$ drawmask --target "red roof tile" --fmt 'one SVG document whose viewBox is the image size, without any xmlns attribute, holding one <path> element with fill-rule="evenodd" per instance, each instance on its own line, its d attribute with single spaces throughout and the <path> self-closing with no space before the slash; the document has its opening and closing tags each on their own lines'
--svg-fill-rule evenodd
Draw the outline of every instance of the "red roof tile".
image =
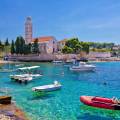
<svg viewBox="0 0 120 120">
<path fill-rule="evenodd" d="M 31 41 L 34 42 L 37 38 L 38 40 L 38 42 L 45 42 L 55 39 L 53 36 L 46 36 L 42 37 L 35 38 Z"/>
</svg>

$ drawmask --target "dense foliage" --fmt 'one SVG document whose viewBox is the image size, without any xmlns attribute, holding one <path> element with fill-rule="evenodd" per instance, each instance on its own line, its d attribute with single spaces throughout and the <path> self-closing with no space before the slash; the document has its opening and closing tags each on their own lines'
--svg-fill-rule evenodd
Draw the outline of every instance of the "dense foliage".
<svg viewBox="0 0 120 120">
<path fill-rule="evenodd" d="M 106 49 L 112 49 L 115 44 L 113 43 L 105 43 L 93 42 L 89 42 L 90 47 L 92 48 L 101 49 L 105 48 Z"/>
<path fill-rule="evenodd" d="M 81 42 L 77 39 L 79 38 L 70 38 L 72 39 L 68 39 L 66 43 L 66 44 L 62 50 L 62 52 L 67 54 L 68 53 L 77 53 L 77 54 L 81 52 L 82 51 L 87 52 L 85 53 L 89 53 L 89 44 L 86 42 Z"/>
<path fill-rule="evenodd" d="M 111 49 L 116 45 L 113 43 L 107 43 L 91 42 L 87 42 L 79 41 L 79 39 L 77 38 L 72 38 L 67 40 L 65 45 L 62 50 L 62 53 L 68 54 L 73 53 L 78 54 L 82 51 L 87 52 L 85 53 L 89 53 L 89 51 L 102 52 L 110 52 L 114 54 L 120 54 L 120 50 L 115 51 L 115 50 Z M 30 53 L 36 54 L 41 52 L 39 50 L 38 39 L 35 39 L 34 43 L 32 44 L 25 44 L 25 41 L 23 37 L 22 36 L 18 36 L 15 41 L 14 43 L 13 39 L 10 45 L 8 38 L 6 39 L 4 43 L 0 40 L 0 57 L 2 53 L 2 57 L 3 56 L 10 53 L 11 51 L 11 54 L 32 54 Z"/>
<path fill-rule="evenodd" d="M 14 40 L 12 40 L 11 47 L 11 54 L 14 54 L 15 52 L 15 45 Z"/>
</svg>

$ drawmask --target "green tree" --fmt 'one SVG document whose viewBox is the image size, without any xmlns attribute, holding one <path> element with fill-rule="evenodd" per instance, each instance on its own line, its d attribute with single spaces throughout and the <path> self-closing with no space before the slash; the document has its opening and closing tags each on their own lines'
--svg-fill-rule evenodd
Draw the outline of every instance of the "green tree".
<svg viewBox="0 0 120 120">
<path fill-rule="evenodd" d="M 82 48 L 82 47 L 78 39 L 79 38 L 71 38 L 73 39 L 69 39 L 66 43 L 66 46 L 72 49 L 73 53 L 80 53 L 80 52 Z"/>
<path fill-rule="evenodd" d="M 3 45 L 1 39 L 0 42 L 0 46 L 2 46 Z"/>
<path fill-rule="evenodd" d="M 83 46 L 79 43 L 78 42 L 75 46 L 74 50 L 73 48 L 74 52 L 75 53 L 80 53 L 81 49 L 82 51 Z"/>
<path fill-rule="evenodd" d="M 75 49 L 76 44 L 80 43 L 79 42 L 78 38 L 73 38 L 69 39 L 66 43 L 66 47 L 67 46 L 73 49 L 74 47 Z"/>
<path fill-rule="evenodd" d="M 19 38 L 20 50 L 20 54 L 24 54 L 25 50 L 24 51 L 25 46 L 24 48 L 25 44 L 25 41 L 23 37 L 21 35 Z"/>
<path fill-rule="evenodd" d="M 20 41 L 19 37 L 17 37 L 15 43 L 15 50 L 16 54 L 19 54 L 20 52 Z"/>
<path fill-rule="evenodd" d="M 31 52 L 31 44 L 29 43 L 30 44 L 25 44 L 24 47 L 24 54 L 30 54 Z"/>
<path fill-rule="evenodd" d="M 11 48 L 11 54 L 14 54 L 15 52 L 15 45 L 13 40 L 12 39 Z"/>
<path fill-rule="evenodd" d="M 10 45 L 8 39 L 8 37 L 5 42 L 5 46 L 9 46 Z"/>
<path fill-rule="evenodd" d="M 82 51 L 87 52 L 85 53 L 89 53 L 89 43 L 85 42 L 80 42 L 80 43 L 82 47 Z"/>
<path fill-rule="evenodd" d="M 32 47 L 32 52 L 36 54 L 37 53 L 39 53 L 39 48 L 38 39 L 35 39 L 35 40 Z"/>
<path fill-rule="evenodd" d="M 16 54 L 24 54 L 25 50 L 24 52 L 25 46 L 24 48 L 25 44 L 25 41 L 22 36 L 20 36 L 16 38 L 15 44 L 15 48 Z"/>
<path fill-rule="evenodd" d="M 67 46 L 64 46 L 62 50 L 62 53 L 69 54 L 69 53 L 73 53 L 73 49 Z"/>
<path fill-rule="evenodd" d="M 32 46 L 30 42 L 28 45 L 28 54 L 32 53 L 31 52 Z"/>
</svg>

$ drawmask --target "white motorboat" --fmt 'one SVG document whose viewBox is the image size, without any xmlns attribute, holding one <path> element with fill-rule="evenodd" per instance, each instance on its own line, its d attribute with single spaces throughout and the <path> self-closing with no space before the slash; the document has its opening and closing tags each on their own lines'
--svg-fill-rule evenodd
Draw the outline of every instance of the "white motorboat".
<svg viewBox="0 0 120 120">
<path fill-rule="evenodd" d="M 58 90 L 63 86 L 57 81 L 54 81 L 54 84 L 46 85 L 35 87 L 32 88 L 32 91 L 41 92 L 48 92 Z"/>
<path fill-rule="evenodd" d="M 70 70 L 75 71 L 91 71 L 95 70 L 96 66 L 88 64 L 87 64 L 84 62 L 80 62 L 78 66 L 76 65 L 70 67 Z"/>
<path fill-rule="evenodd" d="M 41 77 L 43 75 L 41 74 L 35 74 L 31 73 L 31 71 L 29 70 L 41 67 L 39 66 L 30 66 L 32 67 L 28 67 L 18 68 L 18 70 L 22 71 L 23 74 L 20 74 L 10 75 L 11 80 L 12 79 L 17 79 L 25 77 L 34 77 L 32 78 Z"/>
<path fill-rule="evenodd" d="M 20 78 L 16 80 L 21 83 L 26 83 L 32 81 L 33 78 L 31 77 L 18 77 Z"/>
<path fill-rule="evenodd" d="M 55 63 L 53 64 L 62 63 L 64 62 L 60 60 L 55 60 L 51 62 Z"/>
<path fill-rule="evenodd" d="M 42 76 L 41 74 L 23 74 L 19 75 L 10 75 L 10 78 L 13 79 L 17 79 L 25 77 L 33 77 L 34 78 Z"/>
<path fill-rule="evenodd" d="M 24 66 L 24 64 L 16 64 L 15 66 L 17 67 Z"/>
</svg>

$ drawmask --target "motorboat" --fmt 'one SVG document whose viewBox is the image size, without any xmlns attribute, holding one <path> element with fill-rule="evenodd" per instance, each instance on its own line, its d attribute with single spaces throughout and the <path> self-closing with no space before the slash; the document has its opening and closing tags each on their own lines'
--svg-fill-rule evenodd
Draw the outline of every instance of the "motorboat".
<svg viewBox="0 0 120 120">
<path fill-rule="evenodd" d="M 27 77 L 21 77 L 15 81 L 18 81 L 20 83 L 27 83 L 31 81 L 32 81 L 33 78 L 29 76 Z"/>
<path fill-rule="evenodd" d="M 87 64 L 84 62 L 79 62 L 79 65 L 74 65 L 70 67 L 70 70 L 75 71 L 91 71 L 95 70 L 96 66 L 88 64 Z"/>
<path fill-rule="evenodd" d="M 18 75 L 10 75 L 10 78 L 13 79 L 17 79 L 25 77 L 33 77 L 34 78 L 42 76 L 41 74 L 22 74 Z"/>
<path fill-rule="evenodd" d="M 118 99 L 114 97 L 115 98 L 109 98 L 94 96 L 81 96 L 80 99 L 81 102 L 89 106 L 97 107 L 100 108 L 109 109 L 116 110 L 120 110 L 120 100 L 118 100 Z"/>
<path fill-rule="evenodd" d="M 35 69 L 41 67 L 39 66 L 30 66 L 32 67 L 28 67 L 18 68 L 19 71 L 23 73 L 21 74 L 10 75 L 11 80 L 12 79 L 16 79 L 15 80 L 25 77 L 23 78 L 28 77 L 26 78 L 31 77 L 36 78 L 37 77 L 41 77 L 43 75 L 39 73 L 34 73 L 36 74 L 32 73 L 31 74 L 31 69 Z"/>
<path fill-rule="evenodd" d="M 32 88 L 32 91 L 41 92 L 46 92 L 55 91 L 61 89 L 62 85 L 57 81 L 53 81 L 55 82 L 52 84 L 46 85 L 35 87 Z"/>
<path fill-rule="evenodd" d="M 59 63 L 63 63 L 63 61 L 59 60 L 53 60 L 52 62 L 55 64 Z"/>
<path fill-rule="evenodd" d="M 25 66 L 24 65 L 24 64 L 16 64 L 15 67 Z"/>
</svg>

